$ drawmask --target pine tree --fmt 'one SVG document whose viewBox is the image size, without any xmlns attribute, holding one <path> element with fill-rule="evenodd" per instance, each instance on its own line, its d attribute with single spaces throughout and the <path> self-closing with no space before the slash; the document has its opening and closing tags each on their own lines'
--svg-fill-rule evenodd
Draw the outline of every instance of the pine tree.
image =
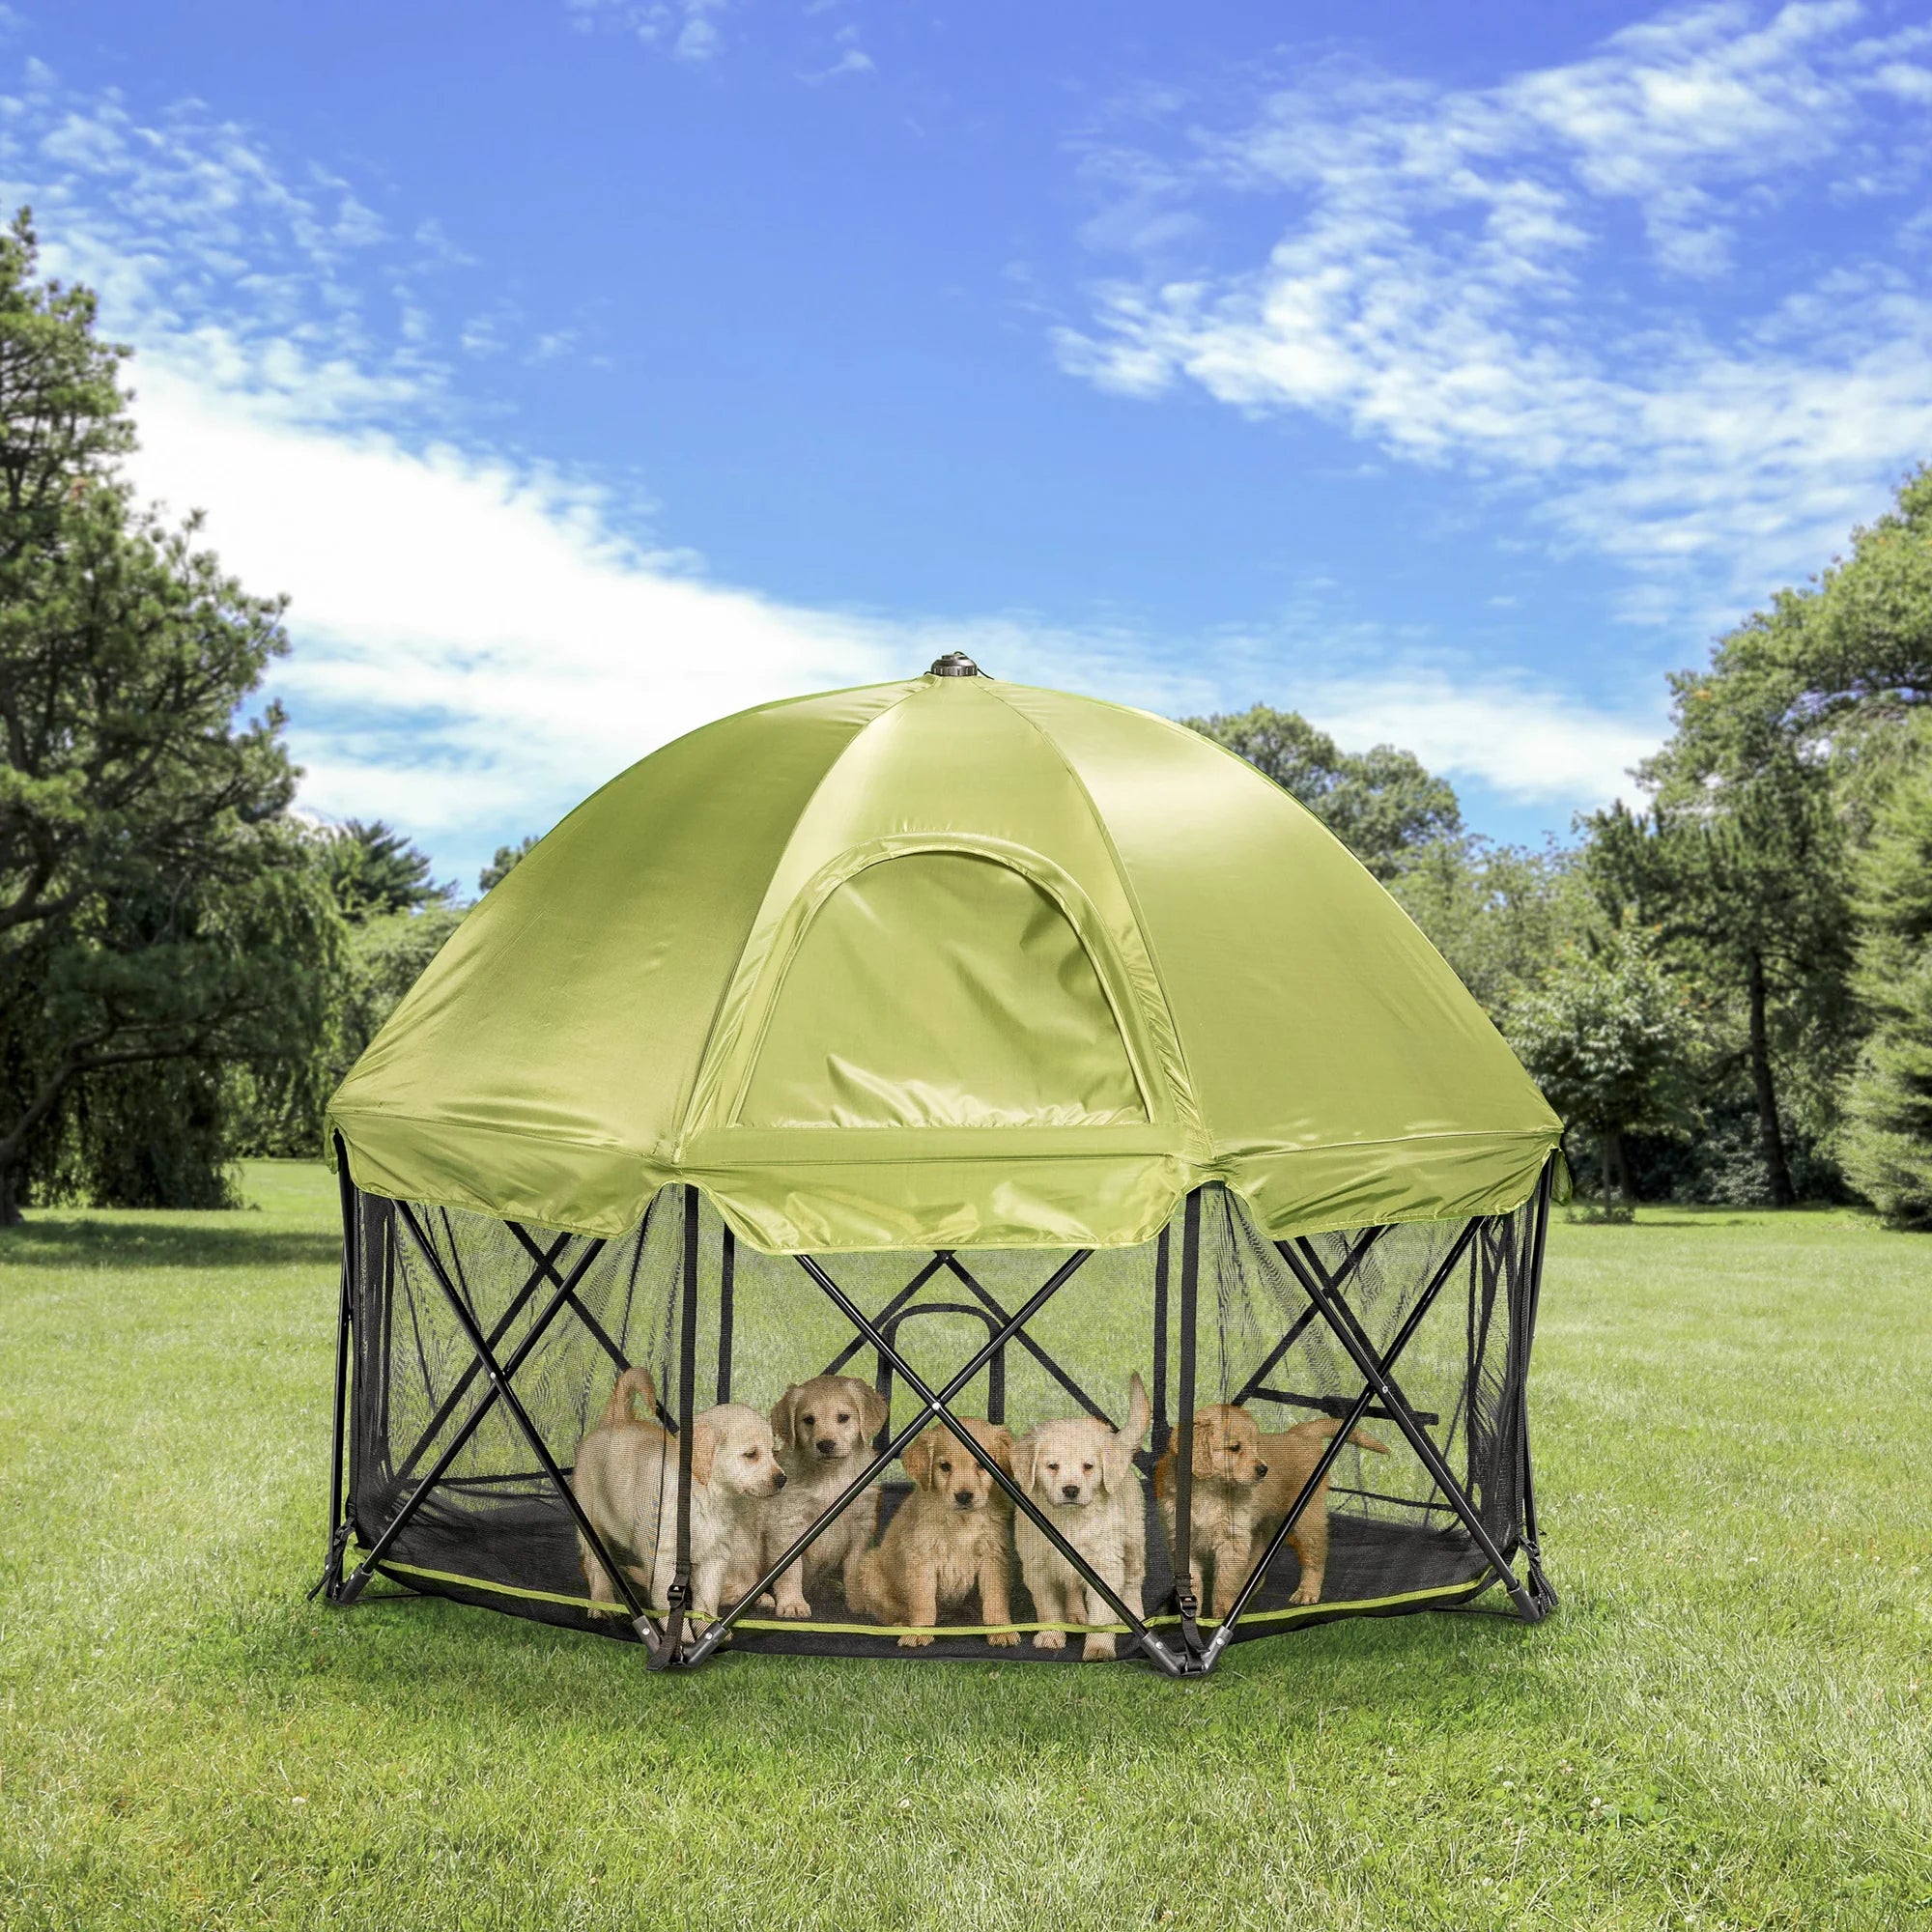
<svg viewBox="0 0 1932 1932">
<path fill-rule="evenodd" d="M 1858 908 L 1861 926 L 1856 985 L 1874 1020 L 1848 1095 L 1843 1155 L 1848 1177 L 1889 1220 L 1910 1227 L 1932 1228 L 1932 727 L 1918 724 L 1919 755 L 1898 779 L 1881 810 L 1858 872 Z"/>
<path fill-rule="evenodd" d="M 342 930 L 311 840 L 287 813 L 295 781 L 275 706 L 237 722 L 270 660 L 285 646 L 278 602 L 247 596 L 196 543 L 195 525 L 170 529 L 137 508 L 115 468 L 134 438 L 118 375 L 125 352 L 98 339 L 93 297 L 38 277 L 34 229 L 25 211 L 0 238 L 0 1226 L 16 1220 L 23 1184 L 76 1186 L 111 1199 L 123 1174 L 143 1199 L 171 1186 L 185 1150 L 211 1144 L 201 1129 L 220 1083 L 172 1072 L 144 1092 L 143 1075 L 163 1068 L 270 1067 L 314 1052 L 332 999 Z M 132 1160 L 128 1137 L 145 1137 L 165 1159 Z"/>
</svg>

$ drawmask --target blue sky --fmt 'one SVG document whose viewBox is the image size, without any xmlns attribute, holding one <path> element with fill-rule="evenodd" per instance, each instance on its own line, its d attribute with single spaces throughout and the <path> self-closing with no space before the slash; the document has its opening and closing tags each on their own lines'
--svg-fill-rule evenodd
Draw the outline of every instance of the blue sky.
<svg viewBox="0 0 1932 1932">
<path fill-rule="evenodd" d="M 1665 677 L 1780 583 L 1814 570 L 1932 446 L 1932 10 L 1881 4 L 1643 6 L 1009 4 L 1009 0 L 469 0 L 447 5 L 71 0 L 7 12 L 0 56 L 0 179 L 38 213 L 51 265 L 100 287 L 107 328 L 135 345 L 143 490 L 207 515 L 210 537 L 251 588 L 290 592 L 293 652 L 274 671 L 314 810 L 401 822 L 466 884 L 496 843 L 546 826 L 610 773 L 709 716 L 809 687 L 901 675 L 960 645 L 1000 675 L 1088 690 L 1174 712 L 1268 701 L 1302 709 L 1350 746 L 1403 743 L 1453 778 L 1478 831 L 1533 839 L 1613 794 L 1665 724 Z"/>
</svg>

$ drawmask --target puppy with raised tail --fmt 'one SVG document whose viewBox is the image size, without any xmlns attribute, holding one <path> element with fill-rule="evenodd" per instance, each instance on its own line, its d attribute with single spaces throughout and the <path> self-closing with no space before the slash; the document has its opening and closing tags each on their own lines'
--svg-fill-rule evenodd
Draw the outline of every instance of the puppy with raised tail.
<svg viewBox="0 0 1932 1932">
<path fill-rule="evenodd" d="M 864 1553 L 854 1567 L 848 1600 L 853 1607 L 886 1624 L 913 1626 L 897 1641 L 904 1648 L 929 1646 L 940 1610 L 965 1604 L 977 1591 L 983 1624 L 1009 1625 L 1009 1540 L 1011 1504 L 978 1457 L 946 1426 L 935 1424 L 908 1444 L 900 1458 L 914 1487 L 892 1519 L 879 1545 Z M 1006 1428 L 964 1417 L 960 1422 L 985 1456 L 1012 1475 L 1012 1439 Z M 995 1629 L 986 1640 L 997 1647 L 1017 1645 L 1018 1633 Z"/>
<path fill-rule="evenodd" d="M 1146 1563 L 1146 1504 L 1131 1461 L 1151 1426 L 1151 1406 L 1139 1373 L 1131 1377 L 1126 1423 L 1121 1431 L 1089 1416 L 1038 1424 L 1013 1445 L 1014 1479 L 1063 1536 L 1131 1608 L 1141 1608 Z M 1025 1583 L 1042 1623 L 1097 1625 L 1117 1622 L 1117 1614 L 1026 1515 L 1015 1514 L 1014 1532 Z M 1083 1660 L 1115 1657 L 1115 1634 L 1094 1630 L 1083 1639 Z M 1037 1649 L 1064 1649 L 1066 1635 L 1058 1629 L 1042 1629 L 1032 1636 Z"/>
<path fill-rule="evenodd" d="M 675 1565 L 677 1445 L 654 1418 L 658 1395 L 647 1370 L 634 1366 L 622 1372 L 603 1413 L 580 1443 L 571 1481 L 572 1492 L 601 1538 L 651 1606 L 661 1609 Z M 785 1484 L 767 1417 L 743 1405 L 725 1404 L 707 1409 L 693 1420 L 691 1522 L 693 1608 L 707 1620 L 754 1582 L 762 1542 L 760 1513 Z M 593 1605 L 617 1607 L 620 1593 L 585 1538 L 579 1534 L 580 1555 Z"/>
<path fill-rule="evenodd" d="M 1261 1435 L 1260 1447 L 1266 1472 L 1256 1485 L 1254 1496 L 1254 1548 L 1248 1559 L 1249 1567 L 1261 1557 L 1329 1440 L 1340 1431 L 1339 1420 L 1320 1417 L 1283 1432 Z M 1325 1578 L 1328 1539 L 1327 1492 L 1329 1478 L 1326 1472 L 1287 1538 L 1298 1557 L 1301 1577 L 1289 1602 L 1297 1605 L 1319 1603 Z M 1348 1440 L 1374 1453 L 1389 1454 L 1384 1444 L 1356 1428 Z"/>
<path fill-rule="evenodd" d="M 888 1419 L 888 1403 L 873 1387 L 846 1375 L 825 1375 L 787 1388 L 770 1412 L 774 1442 L 788 1484 L 781 1497 L 774 1498 L 764 1514 L 761 1572 L 834 1503 L 869 1460 L 868 1446 Z M 878 1494 L 874 1489 L 861 1496 L 775 1580 L 775 1608 L 781 1618 L 804 1618 L 812 1614 L 806 1591 L 826 1575 L 838 1574 L 848 1604 L 852 1596 L 855 1567 L 877 1533 Z"/>
<path fill-rule="evenodd" d="M 1190 1521 L 1190 1587 L 1217 1617 L 1225 1613 L 1321 1454 L 1321 1445 L 1339 1431 L 1339 1422 L 1323 1417 L 1264 1437 L 1246 1409 L 1221 1403 L 1197 1411 L 1193 1426 Z M 1318 1602 L 1324 1577 L 1327 1541 L 1326 1476 L 1290 1535 L 1303 1569 L 1292 1602 L 1298 1605 Z M 1172 1548 L 1176 1538 L 1176 1477 L 1179 1444 L 1178 1435 L 1155 1465 L 1154 1485 Z M 1385 1446 L 1356 1430 L 1349 1438 L 1361 1447 L 1387 1454 Z M 1204 1590 L 1204 1573 L 1211 1590 L 1211 1601 Z"/>
</svg>

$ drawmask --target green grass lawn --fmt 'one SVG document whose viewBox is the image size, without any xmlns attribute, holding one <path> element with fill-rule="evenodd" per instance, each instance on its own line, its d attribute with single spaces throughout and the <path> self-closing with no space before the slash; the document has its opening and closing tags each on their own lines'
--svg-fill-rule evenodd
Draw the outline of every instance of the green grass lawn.
<svg viewBox="0 0 1932 1932">
<path fill-rule="evenodd" d="M 1017 1927 L 1896 1927 L 1932 1915 L 1932 1240 L 1886 1235 L 1851 1213 L 1646 1212 L 1634 1227 L 1554 1227 L 1531 1395 L 1548 1557 L 1565 1606 L 1539 1630 L 1472 1615 L 1338 1625 L 1232 1650 L 1211 1680 L 1177 1686 L 1146 1670 L 725 1658 L 692 1677 L 649 1677 L 637 1650 L 425 1599 L 333 1611 L 304 1604 L 322 1544 L 336 1249 L 332 1187 L 318 1167 L 263 1163 L 246 1172 L 252 1211 L 224 1214 L 47 1212 L 0 1238 L 0 1918 L 14 1928 L 201 1926 L 981 1928 Z"/>
</svg>

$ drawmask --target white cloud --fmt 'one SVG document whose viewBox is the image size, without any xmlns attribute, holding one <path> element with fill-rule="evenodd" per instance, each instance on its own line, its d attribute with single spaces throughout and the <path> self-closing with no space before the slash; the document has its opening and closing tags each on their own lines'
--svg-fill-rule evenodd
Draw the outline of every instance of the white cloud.
<svg viewBox="0 0 1932 1932">
<path fill-rule="evenodd" d="M 723 50 L 724 42 L 716 18 L 727 11 L 727 0 L 566 0 L 566 14 L 575 30 L 584 33 L 616 28 L 644 43 L 668 48 L 675 58 L 693 63 L 708 61 Z"/>
<path fill-rule="evenodd" d="M 468 875 L 499 840 L 545 828 L 596 785 L 658 745 L 712 717 L 802 690 L 907 675 L 946 650 L 964 647 L 999 675 L 1103 693 L 1172 715 L 1275 700 L 1299 703 L 1347 743 L 1406 742 L 1435 766 L 1518 798 L 1576 807 L 1610 795 L 1644 732 L 1535 690 L 1464 681 L 1436 691 L 1428 672 L 1295 682 L 1294 666 L 1332 664 L 1316 613 L 1276 635 L 1213 640 L 1189 659 L 1130 631 L 1070 630 L 1024 613 L 954 620 L 802 609 L 697 576 L 691 559 L 637 537 L 634 500 L 482 444 L 453 387 L 465 303 L 440 331 L 419 293 L 469 265 L 434 222 L 378 224 L 339 181 L 295 190 L 251 135 L 193 111 L 146 122 L 120 99 L 75 101 L 43 71 L 0 114 L 0 191 L 34 197 L 50 239 L 49 265 L 99 287 L 107 330 L 133 340 L 141 445 L 132 472 L 143 494 L 208 514 L 207 538 L 251 590 L 290 593 L 293 650 L 269 680 L 289 704 L 307 808 L 334 815 L 387 816 L 432 844 L 442 869 Z M 352 248 L 363 266 L 354 282 L 342 270 Z"/>
<path fill-rule="evenodd" d="M 1397 457 L 1531 491 L 1558 543 L 1584 544 L 1728 600 L 1811 566 L 1911 460 L 1932 450 L 1932 294 L 1912 259 L 1910 225 L 1921 205 L 1932 28 L 1861 38 L 1859 6 L 1829 0 L 1780 9 L 1712 5 L 1625 30 L 1587 59 L 1480 89 L 1450 91 L 1332 64 L 1272 97 L 1233 134 L 1199 134 L 1184 163 L 1101 151 L 1088 164 L 1111 208 L 1088 232 L 1097 246 L 1129 230 L 1148 272 L 1099 288 L 1094 324 L 1057 335 L 1064 365 L 1109 390 L 1149 398 L 1185 383 L 1248 412 L 1301 412 L 1326 418 Z M 1264 262 L 1233 271 L 1161 270 L 1206 195 L 1232 190 L 1287 201 L 1293 212 Z M 1848 195 L 1892 224 L 1892 240 L 1823 275 L 1770 223 L 1790 200 L 1842 204 Z M 1725 279 L 1745 257 L 1769 302 Z M 1684 596 L 1633 600 L 1683 611 Z"/>
</svg>

